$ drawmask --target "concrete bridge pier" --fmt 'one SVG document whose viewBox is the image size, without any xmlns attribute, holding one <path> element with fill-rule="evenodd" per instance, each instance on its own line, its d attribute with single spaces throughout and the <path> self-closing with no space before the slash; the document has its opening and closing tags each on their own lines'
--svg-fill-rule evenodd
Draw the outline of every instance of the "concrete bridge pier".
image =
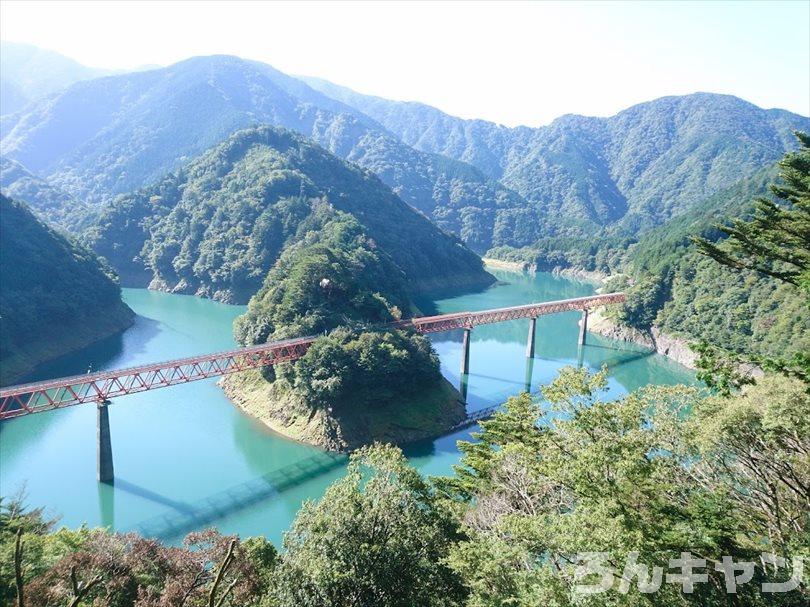
<svg viewBox="0 0 810 607">
<path fill-rule="evenodd" d="M 461 402 L 466 405 L 467 403 L 469 376 L 463 373 L 460 378 L 459 388 L 460 398 Z"/>
<path fill-rule="evenodd" d="M 109 422 L 109 415 L 108 406 L 112 403 L 108 400 L 104 400 L 97 403 L 97 478 L 99 482 L 112 484 L 114 477 L 114 473 L 111 443 L 111 436 Z"/>
<path fill-rule="evenodd" d="M 529 358 L 533 358 L 535 353 L 535 344 L 536 322 L 537 319 L 534 316 L 530 321 L 527 340 L 526 356 Z"/>
<path fill-rule="evenodd" d="M 524 381 L 524 391 L 530 393 L 531 391 L 532 373 L 533 375 L 534 358 L 527 358 L 526 365 Z"/>
<path fill-rule="evenodd" d="M 587 308 L 582 310 L 582 316 L 580 324 L 580 328 L 578 344 L 580 345 L 585 345 L 586 341 L 586 337 L 588 317 L 589 312 Z"/>
<path fill-rule="evenodd" d="M 465 328 L 463 331 L 461 365 L 461 376 L 469 374 L 469 363 L 470 339 L 471 329 Z"/>
</svg>

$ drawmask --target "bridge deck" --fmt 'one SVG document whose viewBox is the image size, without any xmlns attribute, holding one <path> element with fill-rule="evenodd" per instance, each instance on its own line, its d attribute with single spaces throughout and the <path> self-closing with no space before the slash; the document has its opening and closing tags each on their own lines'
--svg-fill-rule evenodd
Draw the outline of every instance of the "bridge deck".
<svg viewBox="0 0 810 607">
<path fill-rule="evenodd" d="M 116 397 L 242 371 L 296 360 L 304 354 L 317 336 L 307 336 L 219 352 L 138 366 L 73 376 L 8 387 L 0 389 L 0 420 L 90 402 L 98 403 Z M 525 318 L 530 318 L 572 310 L 582 310 L 625 301 L 624 293 L 609 294 L 472 312 L 462 312 L 403 320 L 380 328 L 411 328 L 423 334 L 460 329 L 470 329 L 475 326 Z"/>
</svg>

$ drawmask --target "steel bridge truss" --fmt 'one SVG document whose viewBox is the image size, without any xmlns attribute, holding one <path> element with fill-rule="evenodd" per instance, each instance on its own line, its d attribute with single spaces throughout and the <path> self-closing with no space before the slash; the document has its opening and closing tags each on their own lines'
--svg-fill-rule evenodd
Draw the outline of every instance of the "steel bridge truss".
<svg viewBox="0 0 810 607">
<path fill-rule="evenodd" d="M 87 374 L 12 387 L 0 390 L 0 420 L 89 402 L 100 403 L 116 397 L 190 382 L 295 360 L 302 357 L 316 337 L 307 337 L 234 350 L 135 367 Z"/>
<path fill-rule="evenodd" d="M 406 325 L 412 325 L 419 333 L 430 333 L 441 332 L 459 329 L 470 329 L 480 325 L 497 323 L 526 318 L 536 318 L 541 316 L 569 311 L 580 311 L 610 304 L 623 303 L 626 296 L 622 293 L 612 293 L 610 294 L 532 304 L 473 312 L 464 312 L 428 317 L 421 317 L 405 321 Z"/>
<path fill-rule="evenodd" d="M 85 403 L 104 403 L 112 398 L 229 374 L 296 360 L 304 355 L 317 336 L 310 336 L 247 347 L 233 350 L 134 367 L 93 373 L 16 386 L 0 389 L 0 420 Z M 625 298 L 623 292 L 581 298 L 473 312 L 465 312 L 410 319 L 393 323 L 386 328 L 410 328 L 424 334 L 461 329 L 471 329 L 476 326 L 576 310 L 585 310 L 604 305 L 624 302 Z"/>
</svg>

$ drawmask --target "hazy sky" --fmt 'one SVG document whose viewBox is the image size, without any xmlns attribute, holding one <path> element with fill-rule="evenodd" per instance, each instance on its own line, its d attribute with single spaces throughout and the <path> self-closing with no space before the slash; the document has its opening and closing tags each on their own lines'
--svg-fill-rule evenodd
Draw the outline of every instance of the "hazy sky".
<svg viewBox="0 0 810 607">
<path fill-rule="evenodd" d="M 610 115 L 630 105 L 665 95 L 705 91 L 734 94 L 764 107 L 779 107 L 810 115 L 810 1 L 781 2 L 521 3 L 402 3 L 118 2 L 22 2 L 3 0 L 0 4 L 0 38 L 53 49 L 85 64 L 99 67 L 128 68 L 146 64 L 169 64 L 193 55 L 227 53 L 264 61 L 287 73 L 318 76 L 360 91 L 394 99 L 421 101 L 464 118 L 482 118 L 510 125 L 541 125 L 564 113 Z"/>
</svg>

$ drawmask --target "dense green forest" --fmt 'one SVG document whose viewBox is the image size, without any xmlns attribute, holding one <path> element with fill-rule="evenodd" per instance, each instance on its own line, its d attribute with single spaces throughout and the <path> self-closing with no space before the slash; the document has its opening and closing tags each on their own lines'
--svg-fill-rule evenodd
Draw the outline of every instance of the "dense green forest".
<svg viewBox="0 0 810 607">
<path fill-rule="evenodd" d="M 288 248 L 267 275 L 261 288 L 250 300 L 247 312 L 235 322 L 235 340 L 244 345 L 260 344 L 267 341 L 320 333 L 344 324 L 363 322 L 377 324 L 393 321 L 409 315 L 412 307 L 406 275 L 387 251 L 379 249 L 353 216 L 336 210 L 326 203 L 317 204 L 308 221 L 305 239 Z M 298 200 L 299 204 L 310 210 L 310 201 Z"/>
<path fill-rule="evenodd" d="M 0 331 L 0 349 L 2 361 L 0 380 L 5 386 L 39 363 L 124 329 L 132 323 L 135 314 L 121 301 L 120 289 L 111 276 L 113 272 L 89 250 L 41 223 L 25 205 L 0 195 Z"/>
<path fill-rule="evenodd" d="M 456 238 L 436 229 L 429 220 L 409 207 L 375 176 L 341 160 L 302 137 L 286 130 L 263 126 L 240 131 L 156 185 L 119 198 L 104 207 L 86 234 L 87 243 L 118 270 L 126 284 L 146 285 L 151 277 L 153 286 L 175 292 L 198 294 L 229 302 L 246 302 L 260 287 L 266 275 L 286 246 L 308 238 L 322 226 L 316 209 L 324 205 L 353 215 L 369 236 L 404 272 L 410 293 L 441 288 L 451 289 L 485 287 L 494 280 L 483 271 L 481 261 Z"/>
<path fill-rule="evenodd" d="M 235 339 L 245 346 L 290 337 L 322 334 L 299 361 L 226 378 L 222 383 L 231 399 L 273 428 L 299 439 L 342 451 L 379 440 L 398 442 L 433 436 L 464 418 L 464 406 L 439 372 L 439 359 L 426 337 L 405 331 L 380 331 L 379 325 L 410 316 L 413 306 L 410 299 L 410 282 L 390 254 L 378 247 L 353 217 L 321 202 L 310 219 L 307 238 L 286 249 L 265 280 L 263 288 L 251 299 L 246 313 L 235 321 Z"/>
<path fill-rule="evenodd" d="M 0 158 L 0 187 L 5 195 L 15 200 L 25 202 L 43 221 L 50 222 L 55 225 L 75 230 L 88 213 L 89 208 L 72 197 L 49 183 L 26 170 L 21 164 L 4 156 Z"/>
<path fill-rule="evenodd" d="M 799 292 L 771 277 L 749 270 L 737 271 L 719 265 L 701 256 L 693 240 L 698 237 L 714 242 L 722 241 L 724 234 L 715 226 L 726 223 L 732 218 L 745 218 L 753 212 L 756 197 L 768 192 L 768 184 L 778 178 L 776 168 L 768 168 L 705 201 L 701 206 L 646 234 L 624 254 L 616 266 L 622 274 L 608 283 L 608 289 L 625 289 L 629 300 L 616 314 L 615 318 L 624 324 L 646 331 L 655 326 L 672 335 L 696 342 L 713 341 L 736 353 L 749 352 L 761 356 L 792 355 L 810 350 L 810 319 L 807 314 L 805 297 Z M 801 154 L 808 155 L 806 148 Z"/>
</svg>

